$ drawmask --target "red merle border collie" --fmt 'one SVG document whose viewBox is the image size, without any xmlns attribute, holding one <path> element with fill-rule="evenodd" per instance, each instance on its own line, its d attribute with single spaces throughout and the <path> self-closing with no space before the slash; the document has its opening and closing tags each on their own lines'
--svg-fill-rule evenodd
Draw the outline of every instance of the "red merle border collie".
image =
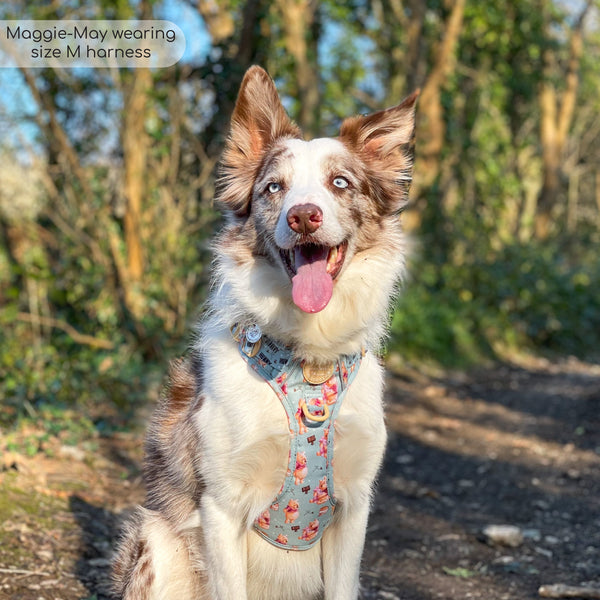
<svg viewBox="0 0 600 600">
<path fill-rule="evenodd" d="M 214 283 L 198 340 L 187 359 L 173 364 L 169 385 L 152 421 L 146 441 L 145 476 L 148 500 L 127 523 L 113 566 L 115 597 L 128 600 L 260 600 L 357 599 L 359 587 L 359 571 L 373 484 L 382 461 L 386 437 L 382 401 L 383 371 L 376 354 L 386 330 L 389 306 L 404 268 L 405 246 L 398 216 L 406 201 L 412 169 L 411 151 L 416 93 L 392 109 L 344 120 L 338 137 L 306 140 L 284 111 L 272 80 L 260 67 L 251 67 L 245 75 L 234 111 L 218 187 L 218 199 L 228 218 L 216 241 Z M 327 463 L 328 474 L 319 479 L 324 500 L 335 495 L 335 511 L 318 541 L 303 549 L 284 549 L 258 533 L 256 523 L 269 528 L 269 510 L 282 510 L 274 500 L 289 477 L 294 435 L 306 435 L 316 417 L 309 412 L 291 418 L 282 407 L 282 397 L 248 362 L 261 338 L 290 355 L 284 359 L 302 366 L 303 385 L 318 387 L 344 356 L 359 356 L 356 372 L 324 437 L 312 447 L 323 455 L 329 442 L 335 458 Z M 334 406 L 336 381 L 342 386 L 345 378 L 328 382 L 327 404 Z M 303 511 L 292 499 L 293 518 Z M 322 517 L 309 521 L 316 534 Z M 293 432 L 295 419 L 302 427 Z"/>
</svg>

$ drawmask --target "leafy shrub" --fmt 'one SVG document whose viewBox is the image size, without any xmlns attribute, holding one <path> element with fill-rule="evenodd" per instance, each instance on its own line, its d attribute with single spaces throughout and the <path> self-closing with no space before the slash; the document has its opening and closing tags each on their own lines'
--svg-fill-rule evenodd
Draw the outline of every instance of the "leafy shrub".
<svg viewBox="0 0 600 600">
<path fill-rule="evenodd" d="M 565 246 L 555 242 L 546 244 L 513 244 L 484 257 L 473 256 L 459 264 L 436 265 L 421 259 L 410 270 L 415 274 L 399 299 L 392 320 L 392 349 L 410 358 L 429 358 L 446 365 L 462 365 L 474 363 L 485 357 L 493 358 L 498 348 L 521 348 L 582 356 L 595 353 L 600 343 L 600 287 L 594 283 L 600 281 L 600 263 L 592 251 L 580 252 L 574 257 L 569 255 Z"/>
</svg>

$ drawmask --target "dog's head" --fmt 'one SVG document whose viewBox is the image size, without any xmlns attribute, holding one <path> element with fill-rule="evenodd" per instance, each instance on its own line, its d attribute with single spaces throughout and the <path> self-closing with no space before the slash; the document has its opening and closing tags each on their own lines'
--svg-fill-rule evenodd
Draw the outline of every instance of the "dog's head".
<svg viewBox="0 0 600 600">
<path fill-rule="evenodd" d="M 415 93 L 396 107 L 367 116 L 352 117 L 343 122 L 338 138 L 322 138 L 304 142 L 298 127 L 290 120 L 282 106 L 273 82 L 264 70 L 253 66 L 245 75 L 232 117 L 231 132 L 225 149 L 218 187 L 218 199 L 229 215 L 230 229 L 229 246 L 235 245 L 235 262 L 240 266 L 261 260 L 278 274 L 270 274 L 281 282 L 277 287 L 304 313 L 319 313 L 329 306 L 346 274 L 376 247 L 385 258 L 400 252 L 398 212 L 405 205 L 412 169 L 410 149 L 414 128 Z M 388 261 L 393 281 L 398 276 L 397 259 L 383 258 Z M 384 286 L 389 297 L 389 286 Z"/>
</svg>

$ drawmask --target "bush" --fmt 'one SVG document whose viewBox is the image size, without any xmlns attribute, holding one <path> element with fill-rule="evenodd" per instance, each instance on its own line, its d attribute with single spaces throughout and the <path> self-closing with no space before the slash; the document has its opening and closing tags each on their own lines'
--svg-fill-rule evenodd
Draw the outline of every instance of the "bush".
<svg viewBox="0 0 600 600">
<path fill-rule="evenodd" d="M 474 363 L 485 357 L 494 358 L 499 348 L 538 350 L 582 356 L 596 353 L 600 342 L 600 286 L 593 283 L 600 281 L 600 264 L 592 251 L 580 252 L 576 257 L 570 256 L 563 245 L 555 242 L 546 244 L 514 244 L 485 257 L 473 256 L 459 265 L 446 264 L 438 266 L 421 259 L 410 269 L 415 276 L 399 299 L 393 316 L 391 349 L 413 359 L 423 358 L 432 359 L 442 364 L 457 366 Z"/>
</svg>

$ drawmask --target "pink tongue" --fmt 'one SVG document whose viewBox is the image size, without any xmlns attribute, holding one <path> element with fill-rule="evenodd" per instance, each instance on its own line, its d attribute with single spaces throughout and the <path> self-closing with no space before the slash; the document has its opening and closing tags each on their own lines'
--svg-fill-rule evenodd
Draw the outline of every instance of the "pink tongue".
<svg viewBox="0 0 600 600">
<path fill-rule="evenodd" d="M 327 272 L 327 260 L 329 249 L 325 247 L 296 247 L 295 252 L 296 275 L 292 279 L 292 297 L 295 304 L 302 310 L 308 313 L 315 313 L 324 309 L 331 299 L 333 288 L 333 280 Z"/>
</svg>

